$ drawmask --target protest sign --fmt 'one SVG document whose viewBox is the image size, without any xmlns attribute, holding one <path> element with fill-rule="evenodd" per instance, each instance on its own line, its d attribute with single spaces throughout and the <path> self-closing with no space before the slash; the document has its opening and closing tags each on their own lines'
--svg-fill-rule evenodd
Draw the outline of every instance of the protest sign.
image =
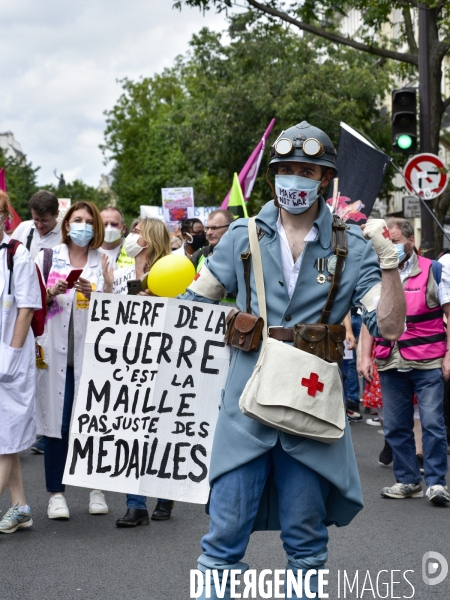
<svg viewBox="0 0 450 600">
<path fill-rule="evenodd" d="M 143 218 L 149 217 L 152 218 L 156 218 L 164 221 L 164 217 L 163 210 L 162 206 L 140 205 L 140 217 Z M 217 206 L 211 206 L 203 207 L 195 206 L 194 209 L 193 217 L 200 219 L 202 223 L 206 226 L 208 218 L 210 213 L 221 207 Z"/>
<path fill-rule="evenodd" d="M 162 188 L 162 204 L 165 222 L 171 230 L 178 225 L 181 220 L 194 217 L 194 195 L 193 188 Z"/>
<path fill-rule="evenodd" d="M 69 198 L 58 198 L 58 216 L 61 218 L 65 217 L 64 216 L 71 206 L 71 199 Z"/>
<path fill-rule="evenodd" d="M 81 381 L 73 415 L 64 484 L 206 504 L 209 492 L 208 475 L 213 436 L 229 362 L 229 348 L 224 344 L 225 321 L 229 308 L 173 299 L 114 295 L 97 293 L 91 299 Z"/>
</svg>

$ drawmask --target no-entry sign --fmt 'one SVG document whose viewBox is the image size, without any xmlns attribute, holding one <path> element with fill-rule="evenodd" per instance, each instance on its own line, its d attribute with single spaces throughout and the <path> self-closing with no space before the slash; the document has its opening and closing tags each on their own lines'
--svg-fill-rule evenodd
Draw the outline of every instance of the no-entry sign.
<svg viewBox="0 0 450 600">
<path fill-rule="evenodd" d="M 425 199 L 432 199 L 440 195 L 446 188 L 448 181 L 448 174 L 444 172 L 446 167 L 440 158 L 433 154 L 424 153 L 413 156 L 407 163 L 404 169 L 405 185 L 409 192 L 414 193 Z"/>
</svg>

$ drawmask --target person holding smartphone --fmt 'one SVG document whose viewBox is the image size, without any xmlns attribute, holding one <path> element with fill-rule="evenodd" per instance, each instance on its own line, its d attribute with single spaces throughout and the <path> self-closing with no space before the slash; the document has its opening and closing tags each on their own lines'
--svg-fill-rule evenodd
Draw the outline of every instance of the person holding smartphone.
<svg viewBox="0 0 450 600">
<path fill-rule="evenodd" d="M 154 263 L 161 258 L 171 254 L 170 233 L 164 222 L 158 219 L 150 218 L 145 218 L 139 220 L 134 226 L 125 240 L 125 248 L 128 255 L 135 259 L 135 266 L 130 266 L 114 270 L 114 266 L 107 266 L 104 271 L 105 280 L 109 277 L 114 276 L 114 292 L 119 294 L 136 293 L 140 295 L 150 295 L 150 290 L 142 290 L 142 285 L 140 281 L 151 269 Z M 133 527 L 150 524 L 146 501 L 146 496 L 127 494 L 127 510 L 124 516 L 116 520 L 116 527 Z M 151 520 L 169 520 L 174 504 L 172 500 L 158 498 L 156 506 L 151 516 Z"/>
<path fill-rule="evenodd" d="M 48 273 L 44 265 L 46 258 L 45 251 L 40 252 L 36 261 L 47 287 L 47 317 L 44 334 L 36 339 L 40 356 L 37 362 L 37 431 L 46 436 L 44 459 L 47 490 L 50 494 L 47 514 L 50 519 L 68 519 L 70 515 L 64 495 L 65 488 L 62 481 L 68 449 L 69 431 L 74 399 L 77 395 L 81 374 L 90 298 L 94 291 L 112 291 L 113 279 L 107 271 L 104 279 L 102 271 L 106 260 L 99 251 L 104 239 L 104 226 L 98 210 L 91 202 L 81 201 L 71 206 L 61 221 L 62 243 L 53 248 Z M 89 513 L 94 514 L 105 514 L 109 511 L 103 494 L 99 489 L 90 492 Z"/>
</svg>

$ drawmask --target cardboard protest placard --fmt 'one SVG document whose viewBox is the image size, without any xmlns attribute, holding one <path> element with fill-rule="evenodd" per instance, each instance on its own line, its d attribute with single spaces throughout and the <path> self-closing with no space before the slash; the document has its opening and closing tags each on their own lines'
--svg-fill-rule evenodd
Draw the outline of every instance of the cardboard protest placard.
<svg viewBox="0 0 450 600">
<path fill-rule="evenodd" d="M 173 230 L 183 219 L 192 218 L 194 217 L 194 192 L 192 187 L 188 187 L 184 188 L 161 188 L 164 219 L 170 230 Z"/>
<path fill-rule="evenodd" d="M 206 504 L 209 492 L 208 476 L 213 436 L 229 363 L 229 348 L 224 344 L 225 321 L 229 308 L 174 299 L 98 294 L 91 299 L 81 381 L 72 420 L 68 455 L 64 477 L 64 484 Z"/>
</svg>

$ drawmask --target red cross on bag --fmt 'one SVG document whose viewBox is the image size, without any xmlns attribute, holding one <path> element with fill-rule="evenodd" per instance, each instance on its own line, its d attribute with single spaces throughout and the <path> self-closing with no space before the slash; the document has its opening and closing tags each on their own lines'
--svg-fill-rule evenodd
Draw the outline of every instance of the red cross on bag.
<svg viewBox="0 0 450 600">
<path fill-rule="evenodd" d="M 384 226 L 382 235 L 383 235 L 384 238 L 389 239 L 390 239 L 390 235 L 389 231 L 386 226 Z"/>
<path fill-rule="evenodd" d="M 312 372 L 309 379 L 305 378 L 302 378 L 301 385 L 307 388 L 308 395 L 315 397 L 317 392 L 318 391 L 322 392 L 324 389 L 324 384 L 319 381 L 319 377 L 317 373 Z"/>
</svg>

